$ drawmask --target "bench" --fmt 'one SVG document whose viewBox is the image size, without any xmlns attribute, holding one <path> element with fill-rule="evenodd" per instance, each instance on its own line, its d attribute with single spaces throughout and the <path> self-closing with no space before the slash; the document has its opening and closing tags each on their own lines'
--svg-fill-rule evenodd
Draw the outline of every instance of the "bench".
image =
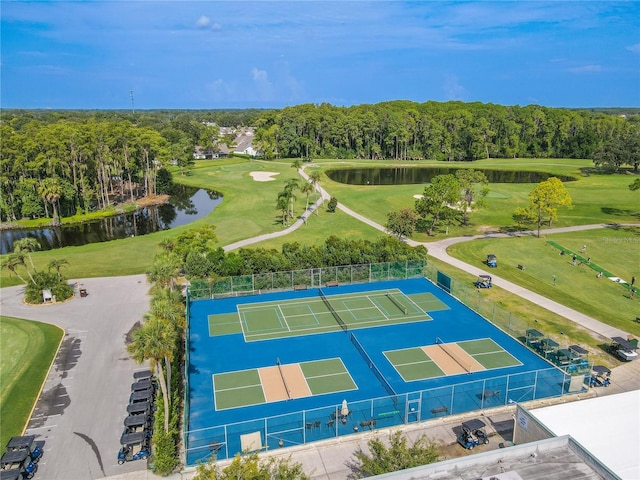
<svg viewBox="0 0 640 480">
<path fill-rule="evenodd" d="M 376 421 L 375 419 L 371 419 L 371 420 L 360 422 L 360 427 L 365 428 L 363 427 L 368 427 L 371 429 L 376 426 Z"/>
<path fill-rule="evenodd" d="M 295 290 L 293 291 L 307 290 L 307 285 L 294 285 L 293 289 Z"/>
<path fill-rule="evenodd" d="M 517 268 L 521 270 L 525 270 L 525 266 L 521 264 L 519 264 L 518 263 Z"/>
<path fill-rule="evenodd" d="M 446 413 L 448 412 L 448 408 L 444 406 L 440 407 L 439 407 L 431 409 L 431 413 L 435 415 L 439 414 L 440 413 Z"/>
<path fill-rule="evenodd" d="M 339 285 L 338 281 L 328 281 L 330 282 L 326 282 L 326 287 L 337 287 Z"/>
</svg>

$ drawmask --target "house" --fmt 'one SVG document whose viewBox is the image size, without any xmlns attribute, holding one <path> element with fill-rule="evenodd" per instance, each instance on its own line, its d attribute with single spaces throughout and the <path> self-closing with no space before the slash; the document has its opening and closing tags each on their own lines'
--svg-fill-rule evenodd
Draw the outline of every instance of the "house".
<svg viewBox="0 0 640 480">
<path fill-rule="evenodd" d="M 252 157 L 260 156 L 260 153 L 254 149 L 253 145 L 254 131 L 254 127 L 243 127 L 239 128 L 229 127 L 220 127 L 219 132 L 219 136 L 234 136 L 233 144 L 231 150 L 225 143 L 220 143 L 216 149 L 205 149 L 200 146 L 196 146 L 194 152 L 194 159 L 208 159 L 227 158 L 231 152 L 239 154 L 248 155 Z"/>
</svg>

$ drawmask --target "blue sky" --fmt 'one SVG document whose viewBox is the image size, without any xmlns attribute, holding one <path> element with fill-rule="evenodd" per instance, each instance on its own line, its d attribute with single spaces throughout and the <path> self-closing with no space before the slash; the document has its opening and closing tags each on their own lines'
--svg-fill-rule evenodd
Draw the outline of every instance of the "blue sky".
<svg viewBox="0 0 640 480">
<path fill-rule="evenodd" d="M 46 108 L 131 109 L 130 90 L 134 92 L 136 109 L 278 108 L 304 103 L 328 103 L 345 106 L 399 99 L 421 102 L 457 100 L 513 105 L 539 104 L 554 107 L 640 107 L 640 1 L 500 1 L 496 2 L 400 1 L 166 1 L 1 1 L 1 108 Z"/>
</svg>

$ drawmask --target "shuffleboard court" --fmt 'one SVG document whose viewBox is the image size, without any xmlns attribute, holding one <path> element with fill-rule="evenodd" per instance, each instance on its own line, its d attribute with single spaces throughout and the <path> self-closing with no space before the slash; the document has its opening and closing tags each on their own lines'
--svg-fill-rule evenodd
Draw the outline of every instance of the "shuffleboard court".
<svg viewBox="0 0 640 480">
<path fill-rule="evenodd" d="M 404 380 L 407 382 L 452 375 L 467 374 L 492 369 L 511 367 L 521 365 L 521 362 L 491 339 L 481 339 L 461 342 L 444 343 L 438 342 L 432 345 L 383 352 L 385 356 Z"/>
<path fill-rule="evenodd" d="M 281 365 L 278 360 L 275 366 L 268 366 L 255 369 L 214 374 L 212 379 L 213 383 L 215 410 L 220 410 L 308 397 L 316 395 L 346 391 L 357 389 L 356 384 L 341 359 L 337 358 L 331 358 L 323 360 Z"/>
</svg>

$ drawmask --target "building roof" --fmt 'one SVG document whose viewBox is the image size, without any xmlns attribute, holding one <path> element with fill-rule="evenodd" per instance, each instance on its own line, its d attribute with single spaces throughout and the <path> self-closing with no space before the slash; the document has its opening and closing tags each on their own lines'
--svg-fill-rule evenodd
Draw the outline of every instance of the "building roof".
<svg viewBox="0 0 640 480">
<path fill-rule="evenodd" d="M 556 435 L 570 435 L 587 450 L 621 478 L 628 479 L 640 479 L 640 390 L 616 394 L 530 410 L 529 413 Z"/>
<path fill-rule="evenodd" d="M 489 451 L 414 468 L 371 477 L 377 480 L 526 480 L 598 480 L 615 478 L 583 449 L 570 436 L 566 435 L 501 449 Z"/>
</svg>

